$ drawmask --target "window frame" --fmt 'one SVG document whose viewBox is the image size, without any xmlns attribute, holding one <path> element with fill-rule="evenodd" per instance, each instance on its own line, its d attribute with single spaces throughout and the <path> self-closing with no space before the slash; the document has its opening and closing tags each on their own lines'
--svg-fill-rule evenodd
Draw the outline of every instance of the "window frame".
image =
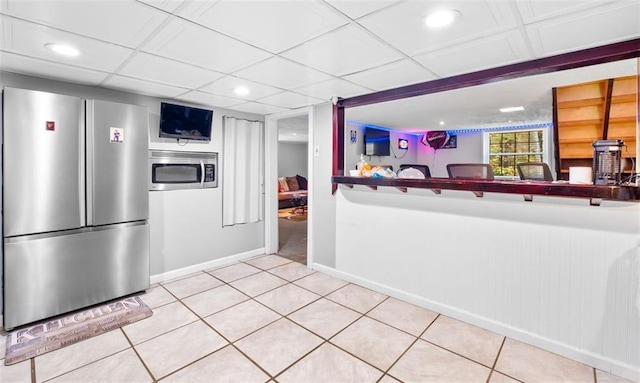
<svg viewBox="0 0 640 383">
<path fill-rule="evenodd" d="M 483 131 L 483 163 L 489 163 L 490 151 L 490 134 L 497 133 L 510 133 L 530 131 L 542 131 L 543 136 L 542 153 L 542 161 L 548 164 L 551 169 L 552 165 L 549 160 L 551 151 L 552 149 L 550 139 L 550 126 L 546 125 L 540 126 L 529 126 L 518 128 L 518 127 L 499 129 L 487 129 Z M 519 179 L 519 176 L 496 176 L 493 178 L 500 180 L 514 180 Z"/>
</svg>

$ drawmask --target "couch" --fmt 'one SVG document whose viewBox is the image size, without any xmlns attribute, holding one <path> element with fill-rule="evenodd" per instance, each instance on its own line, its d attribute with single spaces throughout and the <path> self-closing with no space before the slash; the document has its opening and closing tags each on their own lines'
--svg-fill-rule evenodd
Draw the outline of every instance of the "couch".
<svg viewBox="0 0 640 383">
<path fill-rule="evenodd" d="M 280 209 L 298 206 L 305 206 L 307 202 L 307 179 L 299 175 L 289 177 L 282 177 L 278 178 L 278 208 Z"/>
</svg>

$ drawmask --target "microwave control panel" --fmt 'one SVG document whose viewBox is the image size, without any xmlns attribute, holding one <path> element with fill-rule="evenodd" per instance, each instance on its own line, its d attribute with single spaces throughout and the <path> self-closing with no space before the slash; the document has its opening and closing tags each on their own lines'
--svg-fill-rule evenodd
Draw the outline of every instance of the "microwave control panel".
<svg viewBox="0 0 640 383">
<path fill-rule="evenodd" d="M 204 182 L 214 182 L 215 180 L 215 165 L 211 164 L 205 164 Z"/>
</svg>

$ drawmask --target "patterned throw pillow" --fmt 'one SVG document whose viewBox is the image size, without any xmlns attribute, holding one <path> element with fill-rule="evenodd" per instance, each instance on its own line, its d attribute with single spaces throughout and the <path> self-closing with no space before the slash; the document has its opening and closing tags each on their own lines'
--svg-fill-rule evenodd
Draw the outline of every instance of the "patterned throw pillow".
<svg viewBox="0 0 640 383">
<path fill-rule="evenodd" d="M 300 186 L 298 185 L 297 178 L 295 177 L 286 177 L 286 179 L 288 186 L 288 190 L 291 191 L 295 191 L 300 190 Z"/>
<path fill-rule="evenodd" d="M 289 189 L 287 181 L 285 177 L 280 177 L 282 178 L 278 178 L 279 188 L 280 192 L 285 192 L 289 191 Z"/>
</svg>

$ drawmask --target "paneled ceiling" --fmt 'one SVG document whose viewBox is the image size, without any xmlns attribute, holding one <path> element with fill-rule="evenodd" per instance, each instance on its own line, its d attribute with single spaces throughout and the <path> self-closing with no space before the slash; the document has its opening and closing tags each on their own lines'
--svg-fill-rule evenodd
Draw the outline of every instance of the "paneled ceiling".
<svg viewBox="0 0 640 383">
<path fill-rule="evenodd" d="M 128 91 L 167 99 L 264 115 L 327 102 L 334 96 L 346 98 L 401 86 L 534 59 L 640 37 L 640 2 L 636 0 L 592 0 L 414 1 L 282 0 L 278 1 L 126 0 L 0 0 L 0 70 L 87 85 Z M 461 16 L 451 25 L 437 30 L 424 27 L 425 15 L 440 8 L 456 9 Z M 75 46 L 82 54 L 72 58 L 57 55 L 44 46 L 49 43 L 65 43 Z M 250 92 L 244 96 L 235 95 L 234 88 L 246 86 Z M 464 100 L 465 94 L 458 94 L 455 99 Z"/>
</svg>

